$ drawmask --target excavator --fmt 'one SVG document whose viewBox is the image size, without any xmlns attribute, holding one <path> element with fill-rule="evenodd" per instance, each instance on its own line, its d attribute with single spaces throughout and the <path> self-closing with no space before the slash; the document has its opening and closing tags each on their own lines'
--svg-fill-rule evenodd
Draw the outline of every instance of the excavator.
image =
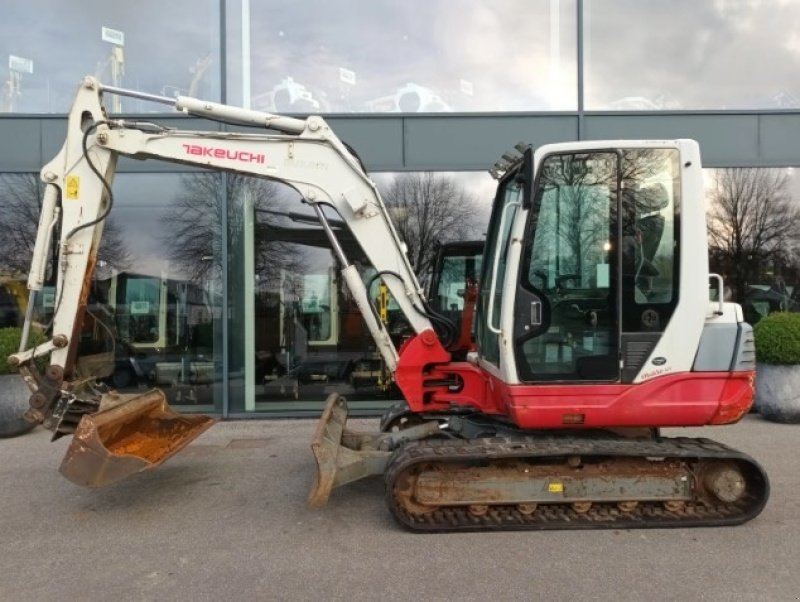
<svg viewBox="0 0 800 602">
<path fill-rule="evenodd" d="M 540 146 L 516 145 L 489 170 L 498 182 L 483 250 L 472 324 L 474 347 L 455 360 L 447 349 L 454 330 L 452 322 L 429 304 L 377 189 L 354 150 L 338 138 L 322 118 L 281 116 L 187 97 L 167 98 L 105 85 L 86 76 L 70 110 L 64 147 L 40 172 L 46 187 L 28 283 L 32 300 L 44 284 L 52 246 L 57 257 L 55 311 L 45 344 L 26 345 L 30 316 L 25 321 L 21 351 L 10 356 L 31 392 L 26 418 L 72 440 L 60 470 L 71 481 L 89 487 L 106 486 L 163 463 L 214 423 L 211 417 L 175 413 L 159 390 L 126 395 L 99 387 L 92 375 L 78 369 L 77 344 L 106 217 L 113 208 L 113 180 L 118 157 L 162 161 L 270 179 L 292 186 L 314 210 L 375 345 L 404 399 L 385 414 L 376 433 L 350 429 L 346 399 L 336 393 L 329 396 L 311 443 L 317 473 L 307 501 L 313 506 L 325 505 L 335 488 L 369 476 L 383 475 L 387 507 L 399 524 L 412 531 L 681 527 L 742 524 L 758 515 L 768 501 L 769 480 L 761 466 L 746 454 L 706 438 L 663 436 L 661 428 L 733 424 L 751 408 L 755 370 L 753 335 L 739 305 L 723 301 L 721 276 L 709 274 L 700 151 L 693 140 L 583 141 Z M 414 331 L 397 349 L 379 316 L 365 284 L 331 228 L 328 215 L 345 224 Z M 123 95 L 169 105 L 188 115 L 251 127 L 245 131 L 189 131 L 112 117 L 103 106 L 104 97 Z M 33 359 L 49 357 L 49 365 L 40 372 Z"/>
</svg>

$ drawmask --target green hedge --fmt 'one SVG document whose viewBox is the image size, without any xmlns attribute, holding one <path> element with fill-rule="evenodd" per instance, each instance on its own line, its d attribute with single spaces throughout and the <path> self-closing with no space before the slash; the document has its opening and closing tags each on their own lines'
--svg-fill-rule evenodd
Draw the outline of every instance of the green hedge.
<svg viewBox="0 0 800 602">
<path fill-rule="evenodd" d="M 769 364 L 777 364 L 781 365 L 800 364 L 800 313 L 773 312 L 760 320 L 754 327 L 754 331 L 757 361 Z"/>
<path fill-rule="evenodd" d="M 11 368 L 7 361 L 8 356 L 19 351 L 19 344 L 21 339 L 22 329 L 18 327 L 8 327 L 6 328 L 0 328 L 0 375 L 5 374 L 14 373 L 17 371 Z M 29 345 L 33 345 L 40 344 L 46 341 L 45 337 L 37 331 L 31 330 L 29 341 Z"/>
</svg>

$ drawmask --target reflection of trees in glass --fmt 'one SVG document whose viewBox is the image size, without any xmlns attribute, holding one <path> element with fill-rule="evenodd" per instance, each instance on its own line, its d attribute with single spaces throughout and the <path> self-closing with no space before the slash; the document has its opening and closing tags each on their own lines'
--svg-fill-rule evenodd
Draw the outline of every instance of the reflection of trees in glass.
<svg viewBox="0 0 800 602">
<path fill-rule="evenodd" d="M 774 169 L 742 168 L 728 168 L 716 171 L 709 195 L 711 205 L 708 216 L 708 231 L 713 268 L 722 272 L 731 284 L 735 294 L 735 299 L 742 302 L 747 292 L 747 286 L 754 284 L 771 284 L 770 277 L 764 273 L 767 262 L 774 265 L 792 263 L 791 248 L 797 245 L 800 238 L 800 212 L 788 193 L 788 177 L 785 171 Z"/>
<path fill-rule="evenodd" d="M 624 236 L 632 235 L 634 227 L 642 227 L 638 222 L 639 216 L 660 211 L 669 200 L 667 196 L 655 194 L 653 188 L 644 185 L 669 171 L 669 151 L 657 149 L 624 150 L 619 161 L 615 154 L 603 153 L 554 155 L 547 158 L 543 164 L 539 182 L 540 189 L 544 194 L 537 223 L 536 246 L 540 257 L 542 248 L 550 248 L 558 259 L 558 266 L 549 266 L 550 271 L 556 269 L 559 276 L 589 274 L 593 265 L 608 262 L 603 256 L 613 235 L 610 225 L 616 214 L 615 204 L 610 202 L 615 194 L 618 176 L 622 182 L 621 205 Z M 546 266 L 530 266 L 535 270 Z"/>
<path fill-rule="evenodd" d="M 275 240 L 268 235 L 261 235 L 271 224 L 280 221 L 273 213 L 282 203 L 283 186 L 266 180 L 235 174 L 223 174 L 201 172 L 183 176 L 182 181 L 183 189 L 163 218 L 171 226 L 164 238 L 169 258 L 192 281 L 202 281 L 217 278 L 222 274 L 223 212 L 228 208 L 227 215 L 232 247 L 237 244 L 236 238 L 243 232 L 245 216 L 244 201 L 246 197 L 252 198 L 258 232 L 255 236 L 255 271 L 260 283 L 279 286 L 281 270 L 295 270 L 299 256 L 292 252 L 286 240 Z"/>
<path fill-rule="evenodd" d="M 26 275 L 29 269 L 36 237 L 42 196 L 44 188 L 37 175 L 29 173 L 25 174 L 0 174 L 0 216 L 0 247 L 2 254 L 0 261 L 0 269 L 18 275 Z M 117 225 L 110 216 L 106 222 L 98 258 L 100 264 L 120 271 L 129 268 L 130 258 Z"/>
<path fill-rule="evenodd" d="M 603 243 L 609 240 L 609 204 L 610 194 L 615 185 L 614 170 L 616 162 L 612 155 L 570 155 L 554 155 L 544 162 L 540 181 L 545 191 L 537 231 L 537 247 L 550 246 L 556 251 L 559 263 L 557 270 L 558 275 L 573 274 L 578 276 L 586 272 L 585 263 L 604 263 L 595 253 L 603 248 Z M 585 256 L 587 252 L 595 254 L 591 257 Z"/>
<path fill-rule="evenodd" d="M 29 268 L 38 224 L 42 186 L 37 176 L 33 174 L 1 174 L 0 179 L 0 236 L 0 246 L 2 253 L 0 268 L 18 274 L 26 274 Z"/>
<path fill-rule="evenodd" d="M 427 274 L 433 269 L 437 243 L 466 239 L 474 235 L 480 225 L 476 221 L 476 197 L 459 185 L 451 177 L 428 172 L 429 173 L 401 174 L 381 189 L 382 198 L 392 214 L 397 232 L 408 248 L 408 256 L 417 274 Z"/>
</svg>

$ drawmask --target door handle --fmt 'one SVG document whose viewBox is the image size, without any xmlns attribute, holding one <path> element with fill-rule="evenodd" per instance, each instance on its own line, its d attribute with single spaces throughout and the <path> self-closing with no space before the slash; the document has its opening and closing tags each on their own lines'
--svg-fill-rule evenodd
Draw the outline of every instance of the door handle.
<svg viewBox="0 0 800 602">
<path fill-rule="evenodd" d="M 542 322 L 542 305 L 541 301 L 537 300 L 531 302 L 530 307 L 530 325 L 535 327 L 541 326 Z"/>
</svg>

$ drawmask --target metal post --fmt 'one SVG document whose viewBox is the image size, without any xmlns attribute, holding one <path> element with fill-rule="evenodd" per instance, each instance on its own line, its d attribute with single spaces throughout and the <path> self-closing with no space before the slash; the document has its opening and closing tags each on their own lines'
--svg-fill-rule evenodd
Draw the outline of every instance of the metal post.
<svg viewBox="0 0 800 602">
<path fill-rule="evenodd" d="M 229 251 L 230 237 L 228 231 L 229 226 L 228 221 L 229 196 L 227 192 L 228 188 L 228 173 L 221 173 L 221 180 L 222 191 L 226 191 L 222 196 L 223 206 L 221 214 L 221 233 L 222 239 L 220 247 L 221 251 L 221 277 L 222 297 L 221 320 L 222 370 L 222 418 L 227 419 L 230 414 L 230 378 L 229 374 L 230 360 L 229 346 L 230 334 L 229 288 L 228 284 L 229 276 Z M 214 337 L 215 344 L 218 339 Z"/>
<path fill-rule="evenodd" d="M 241 42 L 242 62 L 242 107 L 246 109 L 251 108 L 251 76 L 250 21 L 250 0 L 242 0 L 241 24 L 242 38 Z"/>
<path fill-rule="evenodd" d="M 584 139 L 584 39 L 584 22 L 583 18 L 584 4 L 583 0 L 577 0 L 577 97 L 578 127 L 577 136 L 579 141 Z"/>
</svg>

